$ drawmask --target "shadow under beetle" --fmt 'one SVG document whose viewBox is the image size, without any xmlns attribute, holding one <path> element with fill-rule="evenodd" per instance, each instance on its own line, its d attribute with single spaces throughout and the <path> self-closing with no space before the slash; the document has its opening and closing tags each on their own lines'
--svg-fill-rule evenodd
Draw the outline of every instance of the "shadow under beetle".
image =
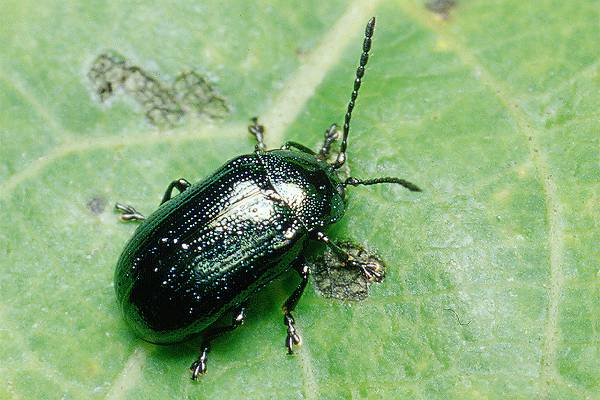
<svg viewBox="0 0 600 400">
<path fill-rule="evenodd" d="M 288 142 L 280 149 L 266 151 L 263 139 L 264 129 L 255 118 L 249 129 L 258 142 L 254 153 L 240 156 L 228 162 L 208 178 L 193 185 L 183 178 L 169 184 L 158 210 L 146 218 L 130 206 L 116 204 L 123 220 L 143 220 L 121 255 L 115 270 L 115 286 L 118 303 L 129 326 L 145 341 L 162 344 L 178 342 L 203 332 L 203 340 L 199 357 L 191 366 L 192 380 L 204 373 L 211 340 L 222 333 L 235 329 L 244 322 L 246 300 L 279 275 L 292 268 L 300 274 L 301 282 L 283 305 L 284 323 L 287 329 L 285 344 L 290 355 L 301 342 L 292 313 L 307 284 L 310 272 L 303 255 L 307 240 L 321 241 L 331 248 L 349 268 L 358 268 L 369 280 L 377 280 L 381 277 L 376 265 L 358 261 L 329 239 L 324 232 L 328 226 L 337 222 L 344 215 L 346 187 L 390 183 L 399 184 L 412 191 L 421 191 L 417 186 L 405 180 L 391 177 L 363 180 L 351 177 L 342 181 L 337 172 L 345 163 L 351 116 L 368 60 L 376 18 L 371 18 L 366 27 L 363 48 L 344 122 L 342 139 L 339 152 L 332 163 L 327 162 L 331 144 L 339 137 L 334 123 L 326 132 L 323 145 L 318 154 L 297 142 Z M 230 326 L 212 326 L 217 319 L 230 311 L 234 315 Z M 173 189 L 181 193 L 173 197 Z"/>
</svg>

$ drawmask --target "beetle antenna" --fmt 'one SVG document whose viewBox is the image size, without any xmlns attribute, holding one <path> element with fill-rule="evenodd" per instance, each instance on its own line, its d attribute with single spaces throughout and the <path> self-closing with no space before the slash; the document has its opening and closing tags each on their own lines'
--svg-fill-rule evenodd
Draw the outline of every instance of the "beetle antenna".
<svg viewBox="0 0 600 400">
<path fill-rule="evenodd" d="M 389 183 L 398 184 L 402 186 L 411 191 L 418 192 L 422 191 L 418 186 L 410 182 L 400 178 L 392 177 L 388 177 L 378 178 L 366 180 L 362 180 L 353 177 L 349 177 L 344 181 L 343 186 L 357 186 L 361 185 L 365 186 L 378 184 L 385 183 Z"/>
<path fill-rule="evenodd" d="M 356 75 L 350 101 L 348 105 L 343 127 L 343 136 L 338 155 L 333 167 L 333 168 L 338 169 L 343 166 L 346 160 L 346 156 L 347 142 L 350 126 L 351 115 L 355 104 L 362 81 L 369 56 L 369 52 L 371 48 L 372 38 L 374 31 L 375 21 L 375 17 L 372 17 L 368 22 L 365 29 L 365 36 L 363 44 L 363 51 L 361 55 L 359 65 L 356 71 Z"/>
</svg>

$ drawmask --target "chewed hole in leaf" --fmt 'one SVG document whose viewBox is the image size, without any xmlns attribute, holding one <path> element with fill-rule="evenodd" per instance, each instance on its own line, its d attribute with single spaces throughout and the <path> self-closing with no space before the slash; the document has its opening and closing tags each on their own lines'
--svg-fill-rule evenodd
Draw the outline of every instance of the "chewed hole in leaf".
<svg viewBox="0 0 600 400">
<path fill-rule="evenodd" d="M 126 58 L 115 52 L 106 52 L 98 56 L 93 63 L 88 73 L 88 77 L 96 94 L 101 102 L 105 102 L 118 92 L 122 92 L 141 106 L 150 123 L 157 126 L 173 127 L 186 115 L 205 116 L 209 118 L 224 118 L 229 112 L 229 107 L 224 98 L 220 97 L 207 79 L 194 71 L 182 72 L 174 81 L 172 85 L 160 80 L 136 65 L 131 64 Z"/>
</svg>

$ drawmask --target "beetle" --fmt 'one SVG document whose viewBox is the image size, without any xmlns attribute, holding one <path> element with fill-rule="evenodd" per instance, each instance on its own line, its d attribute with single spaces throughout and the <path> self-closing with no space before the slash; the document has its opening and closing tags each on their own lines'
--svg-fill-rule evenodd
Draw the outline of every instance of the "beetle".
<svg viewBox="0 0 600 400">
<path fill-rule="evenodd" d="M 344 122 L 342 139 L 337 156 L 328 163 L 332 143 L 339 137 L 335 123 L 328 129 L 321 149 L 317 153 L 297 142 L 287 142 L 279 149 L 267 150 L 263 138 L 266 129 L 254 117 L 248 130 L 258 141 L 254 152 L 231 159 L 209 177 L 192 185 L 186 179 L 177 179 L 169 184 L 158 209 L 147 218 L 130 206 L 116 203 L 122 219 L 142 221 L 123 251 L 117 263 L 114 280 L 117 300 L 126 321 L 133 331 L 145 341 L 160 344 L 180 342 L 202 332 L 203 339 L 199 356 L 190 367 L 193 381 L 205 373 L 211 340 L 217 336 L 240 326 L 244 322 L 247 300 L 275 278 L 292 268 L 299 273 L 301 281 L 283 305 L 283 322 L 287 330 L 285 345 L 290 355 L 301 342 L 292 313 L 306 286 L 311 272 L 303 254 L 309 240 L 324 242 L 350 268 L 358 268 L 370 281 L 382 278 L 376 265 L 355 259 L 326 236 L 327 227 L 339 221 L 346 210 L 346 187 L 387 183 L 399 184 L 412 191 L 421 191 L 416 185 L 403 179 L 391 177 L 363 180 L 353 177 L 342 180 L 338 172 L 345 163 L 351 117 L 368 60 L 375 23 L 373 16 L 366 26 L 362 52 Z M 217 320 L 231 311 L 233 318 L 228 326 L 214 326 Z M 175 188 L 180 194 L 172 195 Z"/>
</svg>

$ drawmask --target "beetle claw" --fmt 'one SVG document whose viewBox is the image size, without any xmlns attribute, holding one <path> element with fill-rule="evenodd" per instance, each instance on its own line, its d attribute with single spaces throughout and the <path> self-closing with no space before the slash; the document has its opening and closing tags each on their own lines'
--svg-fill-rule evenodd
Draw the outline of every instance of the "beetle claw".
<svg viewBox="0 0 600 400">
<path fill-rule="evenodd" d="M 378 263 L 366 262 L 361 262 L 349 257 L 347 261 L 347 264 L 352 267 L 359 268 L 363 274 L 364 277 L 370 282 L 381 282 L 384 277 L 384 273 L 382 268 Z"/>
<path fill-rule="evenodd" d="M 287 336 L 285 342 L 287 348 L 290 355 L 294 354 L 293 350 L 294 346 L 300 346 L 302 342 L 301 338 L 295 328 L 295 322 L 291 314 L 286 314 L 284 317 L 284 323 L 287 327 Z"/>
</svg>

